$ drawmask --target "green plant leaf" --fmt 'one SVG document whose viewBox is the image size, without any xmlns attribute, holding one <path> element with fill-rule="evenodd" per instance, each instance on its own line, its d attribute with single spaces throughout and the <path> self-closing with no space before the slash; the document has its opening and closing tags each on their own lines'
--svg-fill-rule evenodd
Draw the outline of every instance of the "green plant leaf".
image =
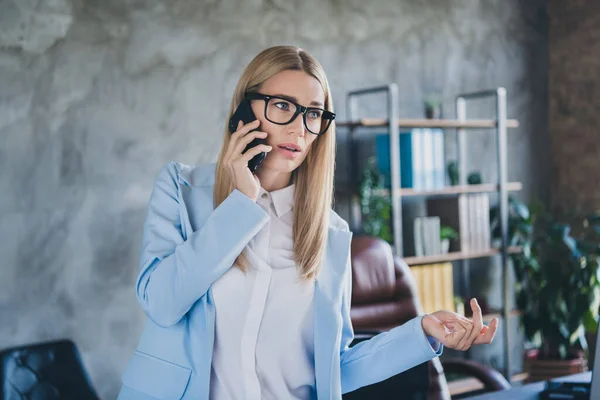
<svg viewBox="0 0 600 400">
<path fill-rule="evenodd" d="M 514 212 L 515 213 L 522 219 L 526 221 L 528 221 L 530 217 L 530 215 L 529 210 L 525 204 L 517 200 L 513 200 L 511 205 Z"/>
</svg>

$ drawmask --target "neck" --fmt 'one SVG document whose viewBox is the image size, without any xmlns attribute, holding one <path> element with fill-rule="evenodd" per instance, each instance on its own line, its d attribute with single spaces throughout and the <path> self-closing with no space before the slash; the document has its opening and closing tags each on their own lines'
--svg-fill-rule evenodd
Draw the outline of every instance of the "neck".
<svg viewBox="0 0 600 400">
<path fill-rule="evenodd" d="M 292 172 L 282 172 L 271 170 L 267 168 L 260 168 L 255 172 L 260 181 L 261 186 L 267 191 L 269 192 L 285 188 L 291 184 L 291 180 Z"/>
</svg>

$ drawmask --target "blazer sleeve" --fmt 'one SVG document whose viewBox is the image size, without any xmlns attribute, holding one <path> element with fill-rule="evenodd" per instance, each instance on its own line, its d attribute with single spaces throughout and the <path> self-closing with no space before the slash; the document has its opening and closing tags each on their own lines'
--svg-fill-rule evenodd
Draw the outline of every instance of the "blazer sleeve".
<svg viewBox="0 0 600 400">
<path fill-rule="evenodd" d="M 352 286 L 352 274 L 351 263 L 349 254 L 345 274 L 345 288 L 342 300 L 342 336 L 340 352 L 340 364 L 342 393 L 347 393 L 362 387 L 382 381 L 427 361 L 442 354 L 443 346 L 436 340 L 425 335 L 421 323 L 423 315 L 416 317 L 402 325 L 377 335 L 352 347 L 350 345 L 354 337 L 354 333 L 350 317 L 350 310 Z"/>
<path fill-rule="evenodd" d="M 179 201 L 178 172 L 176 164 L 171 162 L 161 169 L 158 175 L 150 198 L 144 227 L 140 263 L 140 270 L 136 284 L 136 295 L 142 307 L 149 318 L 159 326 L 166 327 L 176 324 L 208 290 L 210 286 L 230 268 L 247 243 L 256 235 L 269 219 L 268 214 L 259 206 L 243 193 L 236 189 L 213 211 L 203 226 L 184 241 L 183 236 Z M 210 204 L 196 206 L 213 207 L 212 198 Z"/>
</svg>

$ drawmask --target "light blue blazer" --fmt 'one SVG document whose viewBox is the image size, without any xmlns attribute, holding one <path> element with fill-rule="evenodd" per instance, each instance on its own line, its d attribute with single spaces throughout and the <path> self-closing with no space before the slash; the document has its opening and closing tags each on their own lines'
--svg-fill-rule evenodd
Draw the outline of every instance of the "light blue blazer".
<svg viewBox="0 0 600 400">
<path fill-rule="evenodd" d="M 171 162 L 160 170 L 149 202 L 143 237 L 139 275 L 136 284 L 137 297 L 148 318 L 139 343 L 122 376 L 123 385 L 118 400 L 179 399 L 208 399 L 215 326 L 215 306 L 211 290 L 212 284 L 228 270 L 245 246 L 269 220 L 262 208 L 238 190 L 234 190 L 217 208 L 213 209 L 213 192 L 215 165 L 189 166 Z M 315 282 L 314 301 L 314 355 L 317 399 L 340 399 L 342 394 L 385 379 L 440 355 L 443 348 L 424 334 L 421 325 L 422 316 L 352 347 L 353 333 L 350 316 L 351 282 L 350 247 L 352 235 L 346 222 L 331 210 L 327 244 L 321 272 Z"/>
</svg>

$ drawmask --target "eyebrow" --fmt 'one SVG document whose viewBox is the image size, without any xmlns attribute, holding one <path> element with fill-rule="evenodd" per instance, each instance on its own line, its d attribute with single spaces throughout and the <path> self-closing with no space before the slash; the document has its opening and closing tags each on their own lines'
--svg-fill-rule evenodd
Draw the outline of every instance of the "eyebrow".
<svg viewBox="0 0 600 400">
<path fill-rule="evenodd" d="M 287 99 L 296 103 L 298 103 L 298 101 L 296 97 L 282 94 L 275 94 L 271 96 L 280 97 L 286 99 Z M 317 101 L 313 101 L 309 104 L 312 106 L 318 106 L 323 107 L 323 104 Z"/>
</svg>

